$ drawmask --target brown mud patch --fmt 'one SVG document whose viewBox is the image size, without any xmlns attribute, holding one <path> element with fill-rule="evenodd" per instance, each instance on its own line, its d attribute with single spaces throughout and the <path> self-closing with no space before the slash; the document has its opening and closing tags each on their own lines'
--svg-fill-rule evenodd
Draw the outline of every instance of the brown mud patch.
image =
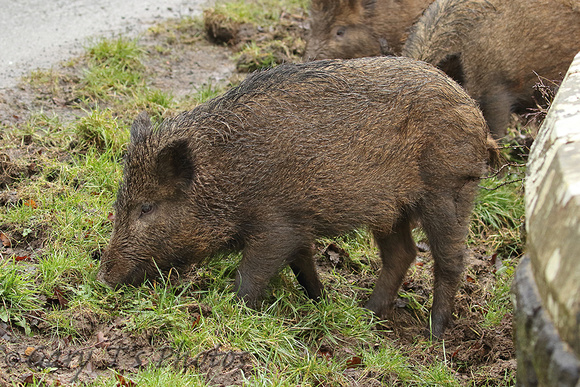
<svg viewBox="0 0 580 387">
<path fill-rule="evenodd" d="M 392 317 L 378 326 L 387 341 L 407 355 L 410 361 L 418 365 L 428 365 L 436 363 L 444 363 L 455 372 L 457 378 L 462 385 L 471 386 L 495 385 L 502 381 L 509 381 L 510 375 L 515 375 L 516 363 L 512 329 L 512 312 L 506 312 L 499 324 L 488 326 L 484 325 L 485 301 L 490 298 L 489 291 L 497 282 L 496 272 L 503 265 L 496 257 L 483 255 L 485 250 L 478 248 L 468 250 L 463 280 L 456 296 L 454 319 L 451 326 L 447 329 L 442 340 L 430 339 L 427 328 L 429 321 L 429 297 L 432 291 L 433 281 L 433 263 L 430 253 L 424 243 L 419 243 L 418 257 L 404 280 L 399 297 L 396 301 Z M 376 279 L 375 275 L 361 275 L 357 268 L 360 264 L 350 258 L 346 252 L 334 244 L 318 247 L 317 264 L 322 277 L 331 270 L 337 272 L 348 281 L 367 289 L 357 295 L 362 307 Z M 365 261 L 364 264 L 370 264 L 378 272 L 380 261 Z M 398 385 L 395 377 L 389 379 L 387 374 L 388 385 Z M 333 348 L 337 353 L 345 349 Z M 375 380 L 372 375 L 367 375 L 370 379 Z"/>
<path fill-rule="evenodd" d="M 194 352 L 173 346 L 163 338 L 155 337 L 152 333 L 133 334 L 125 332 L 123 320 L 119 319 L 111 324 L 104 326 L 89 325 L 91 334 L 85 339 L 74 339 L 70 336 L 62 338 L 38 335 L 27 337 L 11 329 L 4 324 L 0 324 L 0 385 L 26 385 L 34 383 L 38 385 L 63 385 L 80 384 L 93 381 L 100 377 L 108 377 L 114 372 L 120 385 L 124 385 L 120 379 L 126 379 L 127 385 L 132 385 L 131 374 L 146 368 L 169 368 L 179 372 L 193 372 L 204 375 L 205 379 L 209 385 L 241 385 L 255 367 L 255 361 L 251 354 L 216 346 L 210 349 Z M 86 323 L 81 318 L 79 325 Z M 51 373 L 45 373 L 49 368 Z"/>
</svg>

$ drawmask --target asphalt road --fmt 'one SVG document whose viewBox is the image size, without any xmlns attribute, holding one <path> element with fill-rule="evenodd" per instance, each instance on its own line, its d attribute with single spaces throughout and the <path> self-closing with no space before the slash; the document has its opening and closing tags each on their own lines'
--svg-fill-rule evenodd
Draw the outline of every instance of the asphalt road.
<svg viewBox="0 0 580 387">
<path fill-rule="evenodd" d="M 101 36 L 109 37 L 118 34 L 135 35 L 144 30 L 154 22 L 167 18 L 189 15 L 195 16 L 200 14 L 203 7 L 212 0 L 16 0 L 0 0 L 0 89 L 14 86 L 20 77 L 32 70 L 39 68 L 46 69 L 57 63 L 80 53 L 84 45 L 87 45 L 92 37 Z"/>
</svg>

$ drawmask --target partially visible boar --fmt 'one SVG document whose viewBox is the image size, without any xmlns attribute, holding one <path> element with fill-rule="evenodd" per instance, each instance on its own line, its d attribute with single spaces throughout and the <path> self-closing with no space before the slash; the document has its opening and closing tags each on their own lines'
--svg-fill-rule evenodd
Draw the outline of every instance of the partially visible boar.
<svg viewBox="0 0 580 387">
<path fill-rule="evenodd" d="M 433 0 L 312 0 L 310 12 L 310 19 L 311 31 L 304 56 L 304 60 L 313 60 L 333 58 L 341 58 L 346 59 L 371 56 L 400 54 L 402 46 L 412 25 L 419 17 L 423 11 Z"/>
<path fill-rule="evenodd" d="M 363 226 L 372 230 L 384 264 L 367 307 L 382 317 L 386 316 L 407 270 L 417 254 L 410 227 L 418 219 L 427 234 L 435 263 L 435 276 L 432 333 L 440 337 L 452 316 L 454 298 L 463 268 L 464 244 L 474 198 L 480 178 L 486 172 L 488 159 L 496 152 L 483 118 L 474 101 L 459 86 L 432 66 L 405 58 L 384 57 L 341 61 L 319 61 L 296 65 L 285 65 L 252 75 L 227 93 L 161 124 L 156 130 L 144 113 L 133 122 L 123 178 L 115 205 L 116 216 L 111 240 L 102 257 L 99 279 L 110 285 L 142 283 L 145 278 L 155 278 L 159 270 L 181 269 L 220 252 L 235 248 L 243 249 L 243 257 L 236 274 L 235 291 L 252 306 L 259 305 L 263 292 L 272 277 L 284 266 L 289 264 L 310 298 L 320 298 L 323 288 L 314 266 L 312 246 L 317 237 L 339 235 Z"/>
<path fill-rule="evenodd" d="M 562 78 L 580 47 L 580 0 L 436 0 L 426 11 L 417 23 L 405 44 L 402 54 L 411 58 L 423 60 L 438 66 L 463 84 L 469 94 L 478 101 L 493 135 L 497 138 L 504 136 L 512 110 L 520 110 L 536 106 L 542 97 L 534 91 L 534 86 L 538 81 L 538 76 L 550 80 L 558 80 Z"/>
</svg>

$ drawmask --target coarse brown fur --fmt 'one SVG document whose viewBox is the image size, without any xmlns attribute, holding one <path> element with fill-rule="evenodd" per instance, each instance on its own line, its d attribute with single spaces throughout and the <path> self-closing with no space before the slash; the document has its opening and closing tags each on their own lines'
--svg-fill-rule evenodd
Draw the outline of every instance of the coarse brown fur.
<svg viewBox="0 0 580 387">
<path fill-rule="evenodd" d="M 310 12 L 310 24 L 311 30 L 304 56 L 304 60 L 313 60 L 333 58 L 341 58 L 345 59 L 390 54 L 400 54 L 402 46 L 412 25 L 419 17 L 423 11 L 433 0 L 312 0 Z"/>
<path fill-rule="evenodd" d="M 538 81 L 538 76 L 550 80 L 560 80 L 567 70 L 574 56 L 580 49 L 580 0 L 436 0 L 426 11 L 414 27 L 403 49 L 403 55 L 428 62 L 440 67 L 462 83 L 470 95 L 478 101 L 493 135 L 497 138 L 505 136 L 511 110 L 532 107 L 542 102 L 533 87 Z"/>
<path fill-rule="evenodd" d="M 236 245 L 243 250 L 243 258 L 236 273 L 235 289 L 252 306 L 259 304 L 264 288 L 283 266 L 289 264 L 310 298 L 320 298 L 323 287 L 314 268 L 312 246 L 316 238 L 342 234 L 361 226 L 372 230 L 384 264 L 367 307 L 381 316 L 386 316 L 405 274 L 416 254 L 410 225 L 419 220 L 428 237 L 435 262 L 435 279 L 432 330 L 439 337 L 452 316 L 454 295 L 462 273 L 465 238 L 479 179 L 486 172 L 488 159 L 495 153 L 495 143 L 489 138 L 485 122 L 474 101 L 459 86 L 432 66 L 405 58 L 382 57 L 339 61 L 319 61 L 296 65 L 285 65 L 252 75 L 227 93 L 165 122 L 153 130 L 146 115 L 140 115 L 133 124 L 123 179 L 115 206 L 116 216 L 113 234 L 102 259 L 99 278 L 110 285 L 135 284 L 157 276 L 157 269 L 183 268 Z"/>
</svg>

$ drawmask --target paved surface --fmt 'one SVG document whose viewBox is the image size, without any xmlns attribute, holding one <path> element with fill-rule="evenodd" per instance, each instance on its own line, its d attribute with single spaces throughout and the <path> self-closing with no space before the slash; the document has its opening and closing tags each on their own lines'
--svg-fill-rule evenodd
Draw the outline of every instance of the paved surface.
<svg viewBox="0 0 580 387">
<path fill-rule="evenodd" d="M 157 21 L 167 18 L 190 15 L 195 16 L 200 14 L 203 6 L 211 1 L 205 0 L 19 0 L 0 0 L 0 89 L 14 86 L 21 76 L 37 68 L 48 68 L 57 63 L 81 52 L 84 45 L 90 42 L 90 37 L 101 36 L 109 37 L 118 34 L 135 35 Z"/>
</svg>

